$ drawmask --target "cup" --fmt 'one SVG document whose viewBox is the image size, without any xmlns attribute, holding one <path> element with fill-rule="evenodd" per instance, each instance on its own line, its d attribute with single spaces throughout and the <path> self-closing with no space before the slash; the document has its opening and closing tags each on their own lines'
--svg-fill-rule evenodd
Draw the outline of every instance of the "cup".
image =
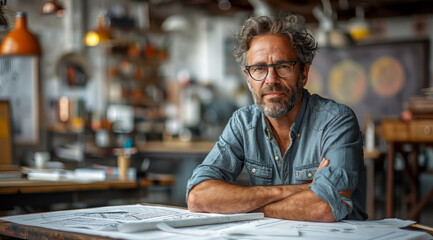
<svg viewBox="0 0 433 240">
<path fill-rule="evenodd" d="M 122 180 L 126 180 L 128 176 L 127 177 L 128 170 L 130 163 L 130 158 L 129 156 L 119 155 L 117 159 L 118 168 L 119 174 L 119 179 Z"/>
<path fill-rule="evenodd" d="M 50 159 L 50 153 L 48 152 L 35 152 L 34 155 L 35 167 L 38 168 L 43 168 L 45 165 Z"/>
</svg>

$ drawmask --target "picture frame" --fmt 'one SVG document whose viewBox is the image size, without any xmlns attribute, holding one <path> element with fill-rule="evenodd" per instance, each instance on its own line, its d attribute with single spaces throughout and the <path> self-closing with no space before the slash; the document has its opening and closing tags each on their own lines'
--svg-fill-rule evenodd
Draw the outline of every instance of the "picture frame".
<svg viewBox="0 0 433 240">
<path fill-rule="evenodd" d="M 353 109 L 362 127 L 366 116 L 371 117 L 375 122 L 385 117 L 398 118 L 408 102 L 410 97 L 422 95 L 422 89 L 428 87 L 429 77 L 429 61 L 430 57 L 429 40 L 425 39 L 415 39 L 402 41 L 367 43 L 344 48 L 320 48 L 311 66 L 307 84 L 305 88 L 314 93 L 347 105 Z"/>
<path fill-rule="evenodd" d="M 13 140 L 15 144 L 26 145 L 33 145 L 39 143 L 39 68 L 39 60 L 38 56 L 26 55 L 13 55 L 11 56 L 0 56 L 0 100 L 8 100 L 10 104 L 11 112 Z"/>
</svg>

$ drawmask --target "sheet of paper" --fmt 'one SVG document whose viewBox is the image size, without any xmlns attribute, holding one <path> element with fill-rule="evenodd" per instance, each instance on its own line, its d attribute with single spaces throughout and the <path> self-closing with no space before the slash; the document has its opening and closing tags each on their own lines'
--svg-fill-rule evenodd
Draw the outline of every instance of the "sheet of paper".
<svg viewBox="0 0 433 240">
<path fill-rule="evenodd" d="M 157 229 L 157 224 L 163 223 L 169 226 L 178 228 L 181 227 L 186 227 L 204 225 L 223 223 L 248 220 L 259 219 L 263 218 L 264 214 L 260 212 L 254 213 L 225 214 L 199 213 L 195 213 L 184 210 L 183 212 L 170 213 L 160 216 L 128 222 L 121 223 L 117 226 L 119 231 L 124 232 L 136 232 L 140 231 Z"/>
<path fill-rule="evenodd" d="M 417 222 L 410 220 L 403 220 L 395 218 L 387 218 L 389 219 L 375 220 L 358 221 L 352 220 L 344 220 L 342 221 L 358 227 L 359 228 L 401 228 L 409 226 Z"/>
<path fill-rule="evenodd" d="M 345 222 L 323 223 L 312 222 L 294 221 L 269 218 L 252 221 L 248 224 L 258 232 L 262 229 L 273 229 L 277 228 L 290 230 L 293 229 L 298 229 L 300 239 L 326 239 L 341 240 L 345 239 L 349 240 L 354 239 L 370 239 L 389 240 L 400 239 L 398 240 L 407 239 L 433 239 L 433 237 L 424 232 L 403 230 L 396 227 L 392 228 L 389 227 L 385 228 L 359 228 L 358 226 Z M 242 238 L 246 240 L 251 238 Z M 245 223 L 242 227 L 245 227 Z"/>
<path fill-rule="evenodd" d="M 270 228 L 263 228 L 258 231 L 256 224 L 244 224 L 238 225 L 217 231 L 207 230 L 203 229 L 201 230 L 185 228 L 174 228 L 164 223 L 157 224 L 158 229 L 168 232 L 186 235 L 199 236 L 214 235 L 216 234 L 222 238 L 252 238 L 263 239 L 268 237 L 272 237 L 273 239 L 280 238 L 286 239 L 288 237 L 299 237 L 299 231 L 295 229 L 289 229 L 276 227 Z"/>
</svg>

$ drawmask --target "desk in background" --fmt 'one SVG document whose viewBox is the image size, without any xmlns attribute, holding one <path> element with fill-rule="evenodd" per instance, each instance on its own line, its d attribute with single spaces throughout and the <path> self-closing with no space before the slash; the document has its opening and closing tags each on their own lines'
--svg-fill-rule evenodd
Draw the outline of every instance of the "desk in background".
<svg viewBox="0 0 433 240">
<path fill-rule="evenodd" d="M 2 203 L 0 206 L 0 210 L 10 210 L 18 206 L 30 211 L 35 210 L 47 210 L 54 204 L 62 203 L 65 204 L 84 203 L 101 205 L 105 205 L 108 200 L 120 198 L 129 198 L 138 199 L 140 195 L 140 188 L 135 180 L 127 180 L 123 181 L 115 179 L 98 182 L 89 182 L 53 181 L 38 181 L 23 179 L 0 179 L 0 196 Z"/>
<path fill-rule="evenodd" d="M 155 184 L 162 185 L 168 185 L 173 184 L 173 179 L 163 178 L 165 179 L 155 179 L 125 180 L 109 179 L 104 181 L 96 182 L 49 181 L 39 181 L 23 179 L 0 179 L 0 200 L 1 198 L 0 210 L 10 210 L 17 206 L 33 209 L 40 208 L 43 210 L 49 209 L 53 204 L 62 203 L 70 204 L 79 203 L 85 203 L 97 205 L 106 205 L 109 200 L 118 199 L 127 199 L 131 201 L 136 200 L 137 203 L 140 198 L 146 194 L 146 188 Z"/>
<path fill-rule="evenodd" d="M 149 142 L 147 143 L 138 145 L 139 155 L 143 158 L 169 158 L 180 163 L 180 168 L 175 168 L 177 173 L 175 178 L 167 175 L 150 174 L 146 177 L 132 180 L 107 179 L 106 181 L 96 182 L 49 181 L 39 181 L 23 179 L 0 179 L 0 211 L 11 210 L 15 207 L 24 207 L 30 211 L 35 210 L 50 210 L 49 205 L 60 203 L 70 204 L 79 203 L 84 203 L 98 206 L 107 204 L 107 201 L 119 199 L 139 202 L 137 201 L 148 194 L 148 187 L 153 186 L 171 186 L 175 184 L 173 193 L 178 194 L 177 201 L 178 205 L 185 204 L 185 188 L 187 179 L 192 175 L 187 168 L 191 165 L 193 167 L 200 163 L 215 144 L 211 142 Z"/>
<path fill-rule="evenodd" d="M 433 145 L 433 119 L 429 120 L 413 120 L 409 122 L 405 122 L 391 119 L 392 120 L 383 120 L 381 124 L 382 132 L 382 136 L 387 142 L 387 155 L 386 159 L 387 163 L 386 194 L 386 217 L 390 218 L 394 216 L 394 162 L 396 153 L 400 153 L 405 163 L 405 172 L 409 175 L 411 193 L 410 200 L 412 207 L 408 216 L 409 219 L 417 219 L 423 207 L 428 203 L 429 199 L 433 197 L 433 190 L 432 188 L 420 202 L 419 199 L 419 184 L 418 147 L 421 144 Z M 402 146 L 406 144 L 413 145 L 413 151 L 410 153 L 403 151 Z"/>
<path fill-rule="evenodd" d="M 200 158 L 204 158 L 212 149 L 216 142 L 206 141 L 193 141 L 189 142 L 173 141 L 151 141 L 143 143 L 137 142 L 138 153 L 144 157 L 153 158 L 171 158 L 175 159 Z"/>
</svg>

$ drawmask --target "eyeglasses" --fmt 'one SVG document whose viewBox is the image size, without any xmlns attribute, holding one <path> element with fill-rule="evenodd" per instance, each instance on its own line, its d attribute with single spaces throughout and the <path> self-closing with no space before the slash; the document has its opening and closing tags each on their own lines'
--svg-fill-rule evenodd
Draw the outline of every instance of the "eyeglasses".
<svg viewBox="0 0 433 240">
<path fill-rule="evenodd" d="M 283 78 L 287 78 L 293 73 L 295 64 L 298 62 L 296 61 L 283 61 L 275 64 L 259 64 L 247 66 L 245 66 L 245 68 L 248 72 L 252 79 L 256 81 L 263 81 L 267 76 L 269 72 L 269 67 L 273 67 L 275 72 L 278 77 Z"/>
</svg>

